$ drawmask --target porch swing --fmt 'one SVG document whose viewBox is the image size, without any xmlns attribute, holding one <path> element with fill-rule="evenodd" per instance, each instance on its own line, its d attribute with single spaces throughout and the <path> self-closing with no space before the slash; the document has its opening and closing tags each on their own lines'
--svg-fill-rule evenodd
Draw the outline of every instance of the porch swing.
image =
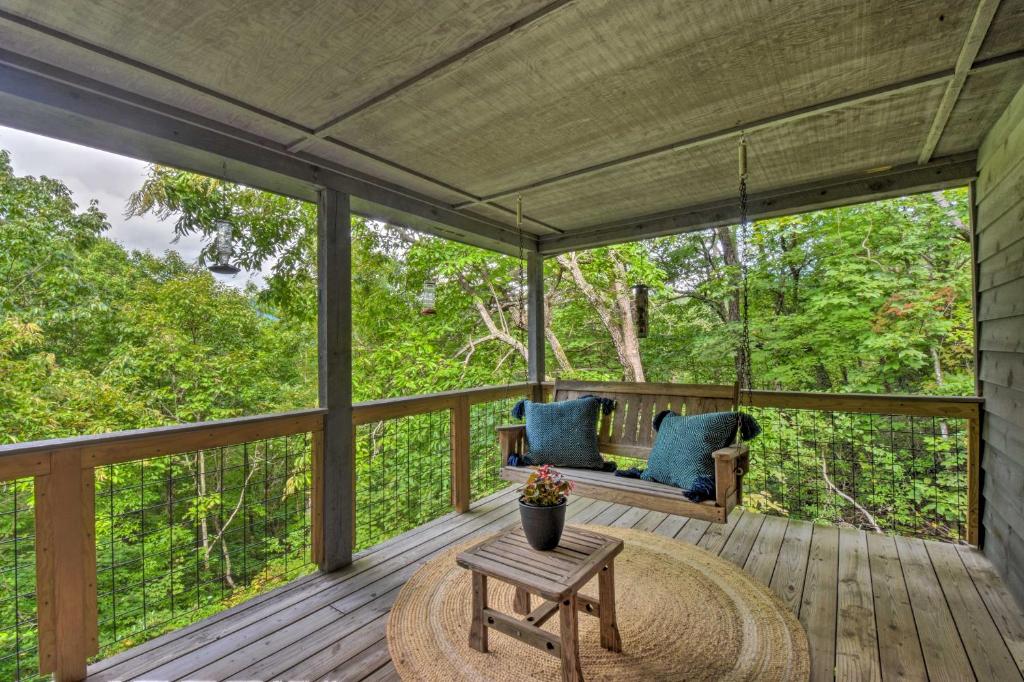
<svg viewBox="0 0 1024 682">
<path fill-rule="evenodd" d="M 737 380 L 732 386 L 718 385 L 618 382 L 555 381 L 552 402 L 592 396 L 606 400 L 611 409 L 598 411 L 598 450 L 603 455 L 617 455 L 646 460 L 652 449 L 655 437 L 654 417 L 665 409 L 688 415 L 740 410 L 740 384 L 751 387 L 747 269 L 741 256 L 741 336 L 738 349 Z M 680 488 L 657 482 L 619 476 L 611 471 L 584 469 L 560 468 L 560 472 L 575 484 L 575 491 L 583 496 L 711 522 L 725 523 L 731 510 L 742 502 L 742 479 L 749 466 L 749 447 L 740 441 L 737 427 L 737 442 L 714 452 L 714 496 L 702 502 L 689 501 Z M 501 461 L 500 477 L 507 481 L 524 483 L 532 471 L 532 466 L 509 466 L 509 455 L 529 453 L 525 423 L 497 427 Z M 739 175 L 740 241 L 745 245 L 748 240 L 746 138 L 741 136 L 738 149 Z M 517 227 L 521 230 L 521 196 L 517 208 Z"/>
</svg>

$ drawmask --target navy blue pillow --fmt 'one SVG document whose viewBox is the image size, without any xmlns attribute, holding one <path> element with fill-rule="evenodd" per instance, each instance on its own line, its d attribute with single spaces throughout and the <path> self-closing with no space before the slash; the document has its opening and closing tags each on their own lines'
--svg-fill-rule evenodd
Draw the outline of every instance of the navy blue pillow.
<svg viewBox="0 0 1024 682">
<path fill-rule="evenodd" d="M 604 462 L 598 449 L 597 427 L 601 402 L 595 396 L 548 403 L 525 402 L 526 433 L 530 463 L 535 465 L 548 464 L 559 467 L 603 469 Z"/>
<path fill-rule="evenodd" d="M 654 445 L 648 459 L 648 466 L 640 478 L 674 486 L 689 491 L 706 488 L 709 480 L 713 489 L 714 467 L 713 452 L 731 445 L 736 435 L 738 412 L 717 412 L 690 416 L 683 416 L 673 413 L 665 414 L 661 419 Z"/>
</svg>

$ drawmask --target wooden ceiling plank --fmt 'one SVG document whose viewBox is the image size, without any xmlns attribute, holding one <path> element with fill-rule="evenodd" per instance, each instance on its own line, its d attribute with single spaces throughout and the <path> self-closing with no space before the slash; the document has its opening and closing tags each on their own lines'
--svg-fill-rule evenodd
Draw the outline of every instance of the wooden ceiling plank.
<svg viewBox="0 0 1024 682">
<path fill-rule="evenodd" d="M 976 176 L 976 154 L 970 153 L 935 160 L 925 165 L 912 164 L 869 175 L 849 176 L 756 194 L 750 197 L 748 217 L 753 220 L 790 215 L 966 184 Z M 595 225 L 561 236 L 549 236 L 540 238 L 540 253 L 545 256 L 608 245 L 700 230 L 737 223 L 740 219 L 738 201 L 719 201 L 704 205 L 681 207 L 677 210 L 616 223 Z"/>
<path fill-rule="evenodd" d="M 454 193 L 472 197 L 473 195 L 461 189 L 402 165 L 384 158 L 374 153 L 334 138 L 326 138 L 324 141 L 405 173 L 449 190 Z M 524 213 L 522 217 L 524 223 L 529 223 L 541 228 L 548 233 L 562 234 L 564 231 L 548 223 L 532 217 Z M 517 212 L 496 203 L 481 201 L 472 205 L 486 205 L 492 207 L 502 213 L 514 217 Z M 291 150 L 292 146 L 286 149 Z"/>
<path fill-rule="evenodd" d="M 2 123 L 51 137 L 190 170 L 306 200 L 314 199 L 317 187 L 328 187 L 353 195 L 353 210 L 361 215 L 513 255 L 518 253 L 520 236 L 507 225 L 466 212 L 458 212 L 430 198 L 308 154 L 289 154 L 278 144 L 115 87 L 0 49 L 0 94 L 39 108 L 4 103 Z M 526 234 L 523 242 L 527 251 L 536 250 L 537 238 Z"/>
<path fill-rule="evenodd" d="M 540 180 L 484 196 L 477 202 L 469 201 L 453 205 L 458 211 L 478 203 L 498 201 L 520 193 L 547 187 L 612 168 L 627 165 L 670 153 L 677 152 L 755 132 L 771 129 L 846 107 L 864 103 L 890 95 L 922 89 L 953 78 L 954 70 L 947 70 L 817 104 L 679 141 Z M 1002 68 L 1024 60 L 1024 52 L 1019 51 L 987 60 L 968 67 L 968 74 Z"/>
<path fill-rule="evenodd" d="M 481 197 L 479 201 L 472 201 L 456 204 L 453 208 L 460 209 L 479 203 L 495 201 L 520 193 L 545 187 L 611 168 L 623 166 L 666 154 L 685 150 L 715 142 L 777 127 L 848 106 L 862 103 L 890 95 L 928 87 L 953 77 L 952 69 L 887 86 L 809 106 L 678 141 L 529 183 Z"/>
<path fill-rule="evenodd" d="M 471 193 L 440 180 L 333 138 L 314 135 L 315 130 L 256 106 L 190 80 L 53 28 L 0 8 L 0 19 L 87 51 L 117 63 L 137 70 L 244 111 L 258 117 L 284 126 L 299 135 L 308 143 L 322 137 L 324 141 L 361 155 L 399 172 L 409 174 L 469 199 L 471 204 L 488 203 Z M 562 233 L 563 231 L 547 223 L 524 214 L 523 221 L 536 226 L 549 233 Z M 500 37 L 520 28 L 518 22 L 494 35 Z M 544 8 L 551 11 L 571 0 L 560 0 Z M 530 23 L 543 15 L 539 11 L 521 21 Z M 306 145 L 292 145 L 285 151 L 294 152 L 302 150 Z M 506 214 L 515 215 L 512 211 L 495 204 L 491 205 Z"/>
<path fill-rule="evenodd" d="M 414 75 L 334 117 L 288 147 L 291 152 L 303 149 L 317 139 L 327 138 L 344 121 L 389 99 L 412 86 L 462 61 L 471 55 L 505 38 L 511 36 L 573 1 L 574 0 L 555 0 L 530 14 L 481 39 L 475 43 L 447 57 Z"/>
<path fill-rule="evenodd" d="M 1000 4 L 1000 0 L 980 0 L 955 65 L 953 76 L 949 81 L 920 154 L 918 162 L 923 165 L 930 160 L 940 140 L 948 121 L 986 36 Z"/>
</svg>

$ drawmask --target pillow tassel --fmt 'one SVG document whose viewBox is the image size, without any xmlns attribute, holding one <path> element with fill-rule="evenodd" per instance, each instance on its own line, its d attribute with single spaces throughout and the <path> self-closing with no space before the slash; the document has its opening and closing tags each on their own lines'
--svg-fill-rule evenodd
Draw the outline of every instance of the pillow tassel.
<svg viewBox="0 0 1024 682">
<path fill-rule="evenodd" d="M 755 418 L 747 413 L 739 412 L 739 425 L 741 440 L 746 441 L 752 440 L 761 434 L 762 430 L 759 424 Z"/>
<path fill-rule="evenodd" d="M 522 420 L 525 416 L 525 406 L 528 401 L 526 399 L 522 399 L 513 406 L 511 410 L 511 417 L 517 420 Z"/>
</svg>

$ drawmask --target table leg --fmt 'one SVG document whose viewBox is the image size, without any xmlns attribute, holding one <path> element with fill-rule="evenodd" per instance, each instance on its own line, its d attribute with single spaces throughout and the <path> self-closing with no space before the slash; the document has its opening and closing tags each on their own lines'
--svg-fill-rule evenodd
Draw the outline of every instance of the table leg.
<svg viewBox="0 0 1024 682">
<path fill-rule="evenodd" d="M 617 626 L 614 579 L 614 561 L 610 561 L 599 573 L 598 581 L 599 585 L 599 604 L 600 636 L 601 646 L 613 652 L 621 652 L 622 648 L 621 638 Z"/>
<path fill-rule="evenodd" d="M 562 678 L 563 682 L 583 682 L 583 678 L 579 656 L 577 598 L 574 594 L 560 602 L 559 606 L 560 618 L 560 627 Z"/>
<path fill-rule="evenodd" d="M 530 614 L 530 593 L 520 587 L 516 587 L 513 603 L 513 610 L 516 614 L 525 615 Z"/>
<path fill-rule="evenodd" d="M 487 577 L 480 573 L 472 571 L 472 618 L 469 637 L 469 646 L 478 651 L 486 653 L 488 649 L 488 629 L 485 623 L 483 612 L 487 607 Z"/>
</svg>

